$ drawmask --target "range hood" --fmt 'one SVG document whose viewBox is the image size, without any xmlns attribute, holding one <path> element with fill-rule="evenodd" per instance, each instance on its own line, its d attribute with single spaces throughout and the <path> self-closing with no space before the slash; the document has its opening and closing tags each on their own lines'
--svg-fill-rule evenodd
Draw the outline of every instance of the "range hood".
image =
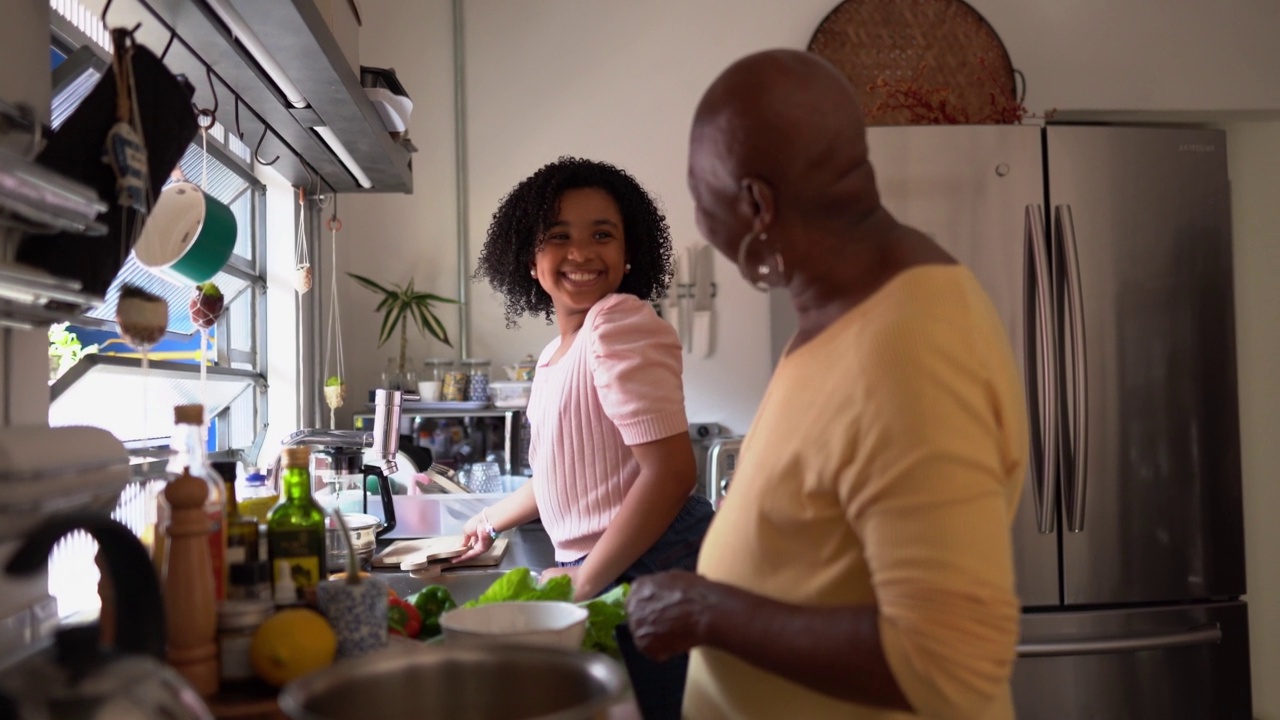
<svg viewBox="0 0 1280 720">
<path fill-rule="evenodd" d="M 260 163 L 281 157 L 273 167 L 295 185 L 339 192 L 412 192 L 412 171 L 409 149 L 388 132 L 314 0 L 119 0 L 108 6 L 108 23 L 142 22 L 146 43 L 158 54 L 166 41 L 154 44 L 155 37 L 176 37 L 163 62 L 175 73 L 185 74 L 195 86 L 201 107 L 210 107 L 207 69 L 211 69 L 218 94 L 217 120 L 234 133 L 237 123 L 244 143 L 257 151 Z M 228 91 L 239 99 L 238 124 L 235 109 Z M 318 178 L 296 161 L 303 160 Z"/>
</svg>

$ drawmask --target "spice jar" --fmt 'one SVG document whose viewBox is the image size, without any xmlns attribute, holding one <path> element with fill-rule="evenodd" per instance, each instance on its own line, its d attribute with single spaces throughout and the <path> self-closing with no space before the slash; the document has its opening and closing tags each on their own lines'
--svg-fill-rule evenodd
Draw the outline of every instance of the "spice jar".
<svg viewBox="0 0 1280 720">
<path fill-rule="evenodd" d="M 489 401 L 490 363 L 489 359 L 470 359 L 463 362 L 467 370 L 468 382 L 467 400 L 473 402 L 482 402 L 486 403 Z"/>
<path fill-rule="evenodd" d="M 440 390 L 440 400 L 447 402 L 461 402 L 466 400 L 468 377 L 464 369 L 456 364 L 450 363 L 444 373 L 444 378 Z"/>
<path fill-rule="evenodd" d="M 273 602 L 260 600 L 229 600 L 220 604 L 218 611 L 218 639 L 219 673 L 222 682 L 236 682 L 250 680 L 254 677 L 250 651 L 255 630 L 274 612 Z"/>
</svg>

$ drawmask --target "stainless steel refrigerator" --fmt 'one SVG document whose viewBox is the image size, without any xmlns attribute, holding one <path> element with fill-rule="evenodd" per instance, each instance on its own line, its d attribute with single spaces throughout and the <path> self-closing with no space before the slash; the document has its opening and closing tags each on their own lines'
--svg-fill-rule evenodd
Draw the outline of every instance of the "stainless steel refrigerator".
<svg viewBox="0 0 1280 720">
<path fill-rule="evenodd" d="M 1024 612 L 1013 690 L 1020 720 L 1251 720 L 1251 709 L 1238 426 L 1229 193 L 1224 133 L 1201 129 L 1054 125 L 890 127 L 869 130 L 871 156 L 884 204 L 898 219 L 927 233 L 976 273 L 1002 314 L 1023 375 L 1032 438 L 1031 461 L 1014 529 L 1017 581 Z M 794 329 L 794 314 L 784 293 L 774 293 L 772 310 L 774 358 Z"/>
</svg>

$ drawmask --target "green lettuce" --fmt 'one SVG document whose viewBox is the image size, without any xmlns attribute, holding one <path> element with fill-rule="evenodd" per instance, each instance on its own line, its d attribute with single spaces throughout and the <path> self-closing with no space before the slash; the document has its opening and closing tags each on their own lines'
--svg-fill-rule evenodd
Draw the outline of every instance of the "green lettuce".
<svg viewBox="0 0 1280 720">
<path fill-rule="evenodd" d="M 572 580 L 567 576 L 561 575 L 539 584 L 536 576 L 530 569 L 521 567 L 507 572 L 497 580 L 477 598 L 464 604 L 463 608 L 499 602 L 528 601 L 556 601 L 571 602 L 573 595 Z M 619 651 L 614 633 L 616 627 L 626 621 L 626 600 L 629 593 L 629 585 L 624 583 L 605 594 L 577 604 L 588 611 L 583 647 L 588 650 L 602 652 L 618 658 Z"/>
</svg>

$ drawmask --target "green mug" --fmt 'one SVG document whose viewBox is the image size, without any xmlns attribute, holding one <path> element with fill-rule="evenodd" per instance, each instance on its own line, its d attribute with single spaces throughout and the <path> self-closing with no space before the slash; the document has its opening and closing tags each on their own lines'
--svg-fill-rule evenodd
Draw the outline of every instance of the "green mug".
<svg viewBox="0 0 1280 720">
<path fill-rule="evenodd" d="M 154 273 L 180 285 L 195 285 L 212 279 L 222 268 L 231 256 L 236 242 L 237 228 L 235 217 L 229 207 L 205 193 L 197 185 L 180 181 L 165 187 L 148 217 L 134 249 L 138 262 Z"/>
</svg>

